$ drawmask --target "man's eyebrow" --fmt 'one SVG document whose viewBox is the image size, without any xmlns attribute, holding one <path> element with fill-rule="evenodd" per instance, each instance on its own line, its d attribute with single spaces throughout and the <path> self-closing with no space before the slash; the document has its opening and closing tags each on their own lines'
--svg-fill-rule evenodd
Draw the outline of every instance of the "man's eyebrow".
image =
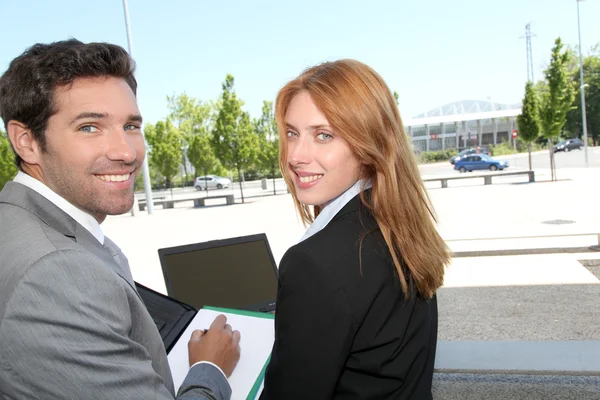
<svg viewBox="0 0 600 400">
<path fill-rule="evenodd" d="M 77 115 L 71 122 L 72 124 L 82 119 L 105 119 L 109 118 L 109 113 L 88 112 L 84 112 Z M 141 115 L 137 114 L 130 114 L 127 119 L 128 121 L 133 122 L 142 123 L 143 119 Z"/>
<path fill-rule="evenodd" d="M 141 115 L 137 114 L 132 114 L 128 116 L 128 121 L 140 123 L 140 125 L 143 121 L 143 119 Z"/>
<path fill-rule="evenodd" d="M 83 112 L 79 114 L 71 121 L 71 125 L 72 124 L 82 119 L 103 119 L 108 118 L 108 114 L 107 113 L 87 112 Z"/>
</svg>

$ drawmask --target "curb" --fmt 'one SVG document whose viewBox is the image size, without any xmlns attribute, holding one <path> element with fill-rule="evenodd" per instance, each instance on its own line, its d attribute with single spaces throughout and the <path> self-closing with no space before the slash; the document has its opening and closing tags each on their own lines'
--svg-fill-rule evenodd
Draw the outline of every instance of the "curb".
<svg viewBox="0 0 600 400">
<path fill-rule="evenodd" d="M 598 251 L 600 250 L 594 248 L 599 246 L 597 246 L 589 246 L 585 247 L 552 248 L 515 249 L 504 249 L 492 250 L 468 251 L 452 252 L 452 258 L 473 257 L 480 257 L 503 256 L 523 255 L 544 254 L 578 253 L 589 253 Z"/>
</svg>

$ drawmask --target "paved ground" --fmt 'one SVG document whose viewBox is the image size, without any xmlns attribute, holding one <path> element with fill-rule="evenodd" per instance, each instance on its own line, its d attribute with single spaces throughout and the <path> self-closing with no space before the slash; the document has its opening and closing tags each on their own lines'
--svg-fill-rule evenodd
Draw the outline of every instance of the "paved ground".
<svg viewBox="0 0 600 400">
<path fill-rule="evenodd" d="M 598 277 L 600 266 L 600 252 L 567 253 L 551 250 L 553 254 L 498 256 L 458 257 L 453 260 L 447 271 L 445 287 L 439 291 L 440 323 L 440 339 L 451 340 L 600 340 L 600 282 Z M 445 189 L 431 187 L 429 192 L 439 218 L 440 231 L 453 251 L 478 253 L 503 249 L 526 249 L 572 247 L 585 248 L 598 242 L 597 236 L 568 236 L 578 234 L 600 233 L 600 209 L 597 205 L 600 192 L 600 168 L 565 168 L 560 170 L 559 182 L 549 182 L 549 170 L 536 170 L 537 184 L 525 184 L 523 177 L 513 177 L 502 183 L 486 186 L 479 182 L 462 181 Z M 105 232 L 122 247 L 129 258 L 134 278 L 143 284 L 161 291 L 165 290 L 157 252 L 158 248 L 263 232 L 267 234 L 275 259 L 279 261 L 285 250 L 300 238 L 304 229 L 295 214 L 291 198 L 288 194 L 250 198 L 246 204 L 193 208 L 191 203 L 182 203 L 175 209 L 163 210 L 158 206 L 152 216 L 142 211 L 136 218 L 129 215 L 109 217 L 103 225 Z M 269 193 L 256 185 L 250 191 L 255 195 Z M 566 220 L 565 224 L 547 223 Z M 543 235 L 556 235 L 548 239 Z"/>
</svg>

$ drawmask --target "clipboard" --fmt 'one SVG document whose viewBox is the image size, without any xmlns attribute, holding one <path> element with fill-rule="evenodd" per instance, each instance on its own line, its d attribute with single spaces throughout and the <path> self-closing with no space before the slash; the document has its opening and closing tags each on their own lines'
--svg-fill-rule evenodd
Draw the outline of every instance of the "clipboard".
<svg viewBox="0 0 600 400">
<path fill-rule="evenodd" d="M 274 315 L 270 313 L 206 306 L 198 310 L 194 307 L 158 292 L 136 282 L 136 287 L 159 331 L 165 347 L 176 391 L 178 390 L 189 370 L 189 364 L 187 344 L 193 330 L 198 329 L 207 329 L 218 314 L 224 314 L 227 318 L 228 322 L 235 330 L 239 330 L 241 334 L 240 346 L 242 350 L 240 360 L 229 379 L 232 390 L 231 400 L 255 400 L 262 391 L 262 385 L 266 368 L 269 362 L 274 340 Z"/>
</svg>

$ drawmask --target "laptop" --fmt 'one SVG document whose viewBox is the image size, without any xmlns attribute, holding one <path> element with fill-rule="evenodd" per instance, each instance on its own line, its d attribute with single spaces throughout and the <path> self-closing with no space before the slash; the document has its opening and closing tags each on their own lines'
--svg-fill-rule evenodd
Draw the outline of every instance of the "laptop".
<svg viewBox="0 0 600 400">
<path fill-rule="evenodd" d="M 265 233 L 160 249 L 158 251 L 168 296 L 199 309 L 206 305 L 220 307 L 263 312 L 274 312 L 278 283 L 278 270 Z"/>
</svg>

